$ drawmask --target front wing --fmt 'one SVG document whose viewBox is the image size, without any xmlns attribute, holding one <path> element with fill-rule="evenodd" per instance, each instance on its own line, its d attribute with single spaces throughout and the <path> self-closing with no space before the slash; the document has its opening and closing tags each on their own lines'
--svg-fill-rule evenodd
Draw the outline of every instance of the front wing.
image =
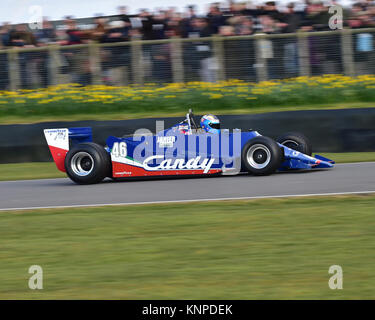
<svg viewBox="0 0 375 320">
<path fill-rule="evenodd" d="M 284 150 L 284 160 L 279 169 L 279 171 L 291 170 L 302 169 L 313 169 L 332 168 L 335 163 L 334 161 L 319 155 L 316 155 L 313 157 L 307 155 L 289 148 L 282 145 L 280 145 Z"/>
</svg>

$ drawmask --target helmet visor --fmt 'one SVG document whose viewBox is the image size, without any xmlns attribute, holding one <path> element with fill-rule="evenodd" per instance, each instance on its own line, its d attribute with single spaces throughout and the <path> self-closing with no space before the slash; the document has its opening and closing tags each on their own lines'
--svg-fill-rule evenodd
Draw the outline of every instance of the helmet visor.
<svg viewBox="0 0 375 320">
<path fill-rule="evenodd" d="M 210 126 L 211 128 L 216 129 L 220 129 L 220 123 L 211 123 Z"/>
</svg>

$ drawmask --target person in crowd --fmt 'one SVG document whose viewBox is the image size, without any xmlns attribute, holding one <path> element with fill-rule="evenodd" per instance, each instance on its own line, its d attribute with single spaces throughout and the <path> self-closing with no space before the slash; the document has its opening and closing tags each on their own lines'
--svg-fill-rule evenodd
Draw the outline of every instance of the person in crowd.
<svg viewBox="0 0 375 320">
<path fill-rule="evenodd" d="M 15 28 L 11 30 L 9 42 L 10 42 L 10 46 L 17 47 L 23 47 L 28 48 L 37 46 L 37 41 L 35 36 L 33 32 L 29 31 L 27 24 L 19 24 L 15 26 Z"/>
<path fill-rule="evenodd" d="M 38 53 L 37 59 L 37 68 L 40 79 L 41 86 L 46 87 L 50 84 L 50 80 L 49 67 L 51 63 L 58 63 L 52 59 L 55 57 L 51 57 L 48 51 L 42 51 Z M 35 34 L 38 46 L 47 46 L 51 44 L 55 44 L 57 42 L 57 38 L 55 29 L 50 21 L 46 17 L 45 16 L 42 23 L 42 29 L 38 29 Z"/>
<path fill-rule="evenodd" d="M 40 45 L 44 45 L 55 44 L 57 40 L 56 33 L 56 31 L 51 22 L 45 17 L 43 20 L 42 25 L 42 29 L 37 29 L 35 33 L 36 40 L 39 46 Z"/>
<path fill-rule="evenodd" d="M 207 15 L 207 21 L 212 33 L 214 34 L 218 34 L 219 32 L 219 28 L 220 28 L 226 24 L 226 19 L 219 7 L 219 4 L 215 3 L 210 6 L 209 12 Z"/>
<path fill-rule="evenodd" d="M 306 25 L 311 26 L 313 31 L 325 31 L 330 30 L 328 25 L 330 17 L 329 13 L 328 12 L 328 7 L 324 6 L 323 2 L 319 1 L 313 1 L 315 2 L 310 2 L 307 6 L 305 10 L 305 21 L 302 22 Z"/>
<path fill-rule="evenodd" d="M 216 76 L 218 65 L 212 51 L 212 43 L 208 41 L 197 41 L 192 43 L 191 44 L 191 53 L 190 60 L 192 64 L 197 64 L 199 71 L 201 81 L 210 82 L 217 81 Z M 207 18 L 195 18 L 192 23 L 192 30 L 189 34 L 189 38 L 201 38 L 210 37 L 212 34 Z"/>
<path fill-rule="evenodd" d="M 84 85 L 91 84 L 91 73 L 89 57 L 87 48 L 84 49 L 80 48 L 72 48 L 62 51 L 62 56 L 65 62 L 65 64 L 63 68 L 63 72 L 69 74 L 71 78 L 71 82 L 78 83 Z M 81 30 L 77 25 L 77 21 L 70 16 L 66 16 L 64 23 L 65 38 L 59 41 L 60 44 L 66 46 L 89 43 L 91 32 L 90 30 Z"/>
<path fill-rule="evenodd" d="M 121 20 L 127 20 L 129 19 L 128 8 L 125 6 L 118 6 L 117 11 L 118 9 L 118 19 Z"/>
<path fill-rule="evenodd" d="M 10 46 L 11 45 L 10 40 L 10 35 L 11 27 L 9 23 L 8 22 L 4 22 L 0 29 L 0 48 L 5 48 Z"/>
<path fill-rule="evenodd" d="M 142 9 L 138 15 L 141 21 L 141 29 L 142 39 L 145 40 L 154 40 L 153 35 L 153 26 L 152 28 L 153 22 L 153 15 L 146 9 Z"/>
<path fill-rule="evenodd" d="M 7 53 L 3 52 L 1 52 L 1 49 L 5 49 L 10 46 L 10 24 L 6 22 L 1 26 L 0 31 L 0 90 L 4 90 L 8 89 L 9 85 L 9 76 L 8 57 Z"/>
<path fill-rule="evenodd" d="M 105 37 L 108 26 L 107 21 L 107 19 L 99 16 L 96 16 L 94 20 L 95 27 L 91 30 L 90 35 L 90 39 L 96 42 L 100 42 L 98 43 L 104 42 Z"/>
<path fill-rule="evenodd" d="M 77 27 L 77 25 L 76 20 L 69 16 L 65 18 L 65 31 L 67 38 L 66 37 L 66 42 L 61 43 L 61 44 L 66 45 L 72 45 L 79 44 L 83 43 L 83 36 L 84 32 Z"/>
<path fill-rule="evenodd" d="M 282 34 L 283 33 L 293 33 L 297 32 L 300 28 L 302 19 L 300 14 L 298 14 L 295 10 L 295 5 L 294 3 L 290 3 L 288 4 L 287 5 L 287 10 L 284 15 L 280 16 L 280 21 L 284 23 L 284 24 L 281 29 Z"/>
<path fill-rule="evenodd" d="M 163 39 L 167 38 L 166 33 L 167 28 L 169 19 L 166 11 L 162 10 L 155 14 L 152 20 L 152 39 Z"/>
<path fill-rule="evenodd" d="M 32 48 L 38 46 L 37 41 L 35 36 L 33 32 L 29 31 L 27 24 L 18 24 L 10 33 L 10 37 L 9 41 L 11 46 L 13 47 Z M 33 78 L 32 77 L 32 68 L 38 53 L 25 51 L 19 53 L 20 78 L 21 82 L 22 88 L 26 89 L 32 87 Z"/>
<path fill-rule="evenodd" d="M 183 32 L 182 29 L 182 25 L 183 19 L 182 14 L 178 12 L 174 12 L 174 14 L 168 19 L 167 24 L 168 35 L 167 36 L 168 38 L 175 37 L 182 37 Z"/>
<path fill-rule="evenodd" d="M 130 45 L 122 45 L 120 46 L 113 46 L 105 47 L 103 51 L 105 55 L 104 59 L 102 59 L 103 63 L 103 71 L 107 73 L 106 71 L 111 71 L 115 72 L 116 70 L 123 74 L 122 67 L 127 67 L 127 72 L 130 73 L 131 69 L 131 60 Z M 108 25 L 105 33 L 102 40 L 102 43 L 109 43 L 126 42 L 130 40 L 131 36 L 131 24 L 129 18 L 122 16 L 122 20 L 117 20 L 111 21 Z M 110 79 L 108 84 L 111 84 Z"/>
<path fill-rule="evenodd" d="M 279 40 L 281 42 L 280 45 L 283 46 L 283 52 L 284 73 L 283 77 L 294 77 L 298 75 L 298 47 L 297 40 L 294 36 L 289 38 L 283 38 Z M 293 33 L 297 32 L 300 28 L 302 19 L 301 14 L 296 13 L 294 3 L 288 3 L 286 11 L 279 21 L 285 24 L 281 25 L 279 24 L 282 33 Z"/>
<path fill-rule="evenodd" d="M 196 9 L 194 5 L 189 5 L 187 8 L 187 12 L 185 12 L 183 17 L 180 23 L 180 27 L 181 35 L 183 38 L 187 38 L 189 37 L 189 33 L 192 32 L 193 26 L 192 22 L 193 22 L 194 19 L 198 17 L 197 12 L 196 14 Z"/>
<path fill-rule="evenodd" d="M 265 15 L 271 18 L 275 21 L 281 21 L 282 19 L 283 14 L 277 9 L 275 1 L 269 1 L 267 2 L 266 2 L 264 7 L 263 10 L 262 15 Z"/>
</svg>

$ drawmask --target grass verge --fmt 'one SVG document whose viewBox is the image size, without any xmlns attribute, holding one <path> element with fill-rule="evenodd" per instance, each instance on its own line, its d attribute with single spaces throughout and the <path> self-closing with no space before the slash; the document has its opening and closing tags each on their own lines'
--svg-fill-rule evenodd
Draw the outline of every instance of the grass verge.
<svg viewBox="0 0 375 320">
<path fill-rule="evenodd" d="M 52 86 L 46 88 L 11 91 L 0 91 L 0 123 L 25 123 L 45 121 L 90 120 L 113 120 L 159 116 L 182 116 L 189 108 L 193 108 L 197 114 L 212 113 L 219 114 L 240 114 L 295 110 L 328 109 L 344 108 L 373 107 L 375 100 L 375 75 L 363 75 L 355 77 L 351 77 L 340 75 L 322 75 L 324 76 L 300 77 L 290 79 L 266 81 L 255 83 L 232 79 L 215 83 L 196 82 L 160 84 L 152 83 L 146 83 L 142 86 L 134 85 L 120 87 L 101 85 L 92 85 L 83 87 L 78 84 L 64 84 Z"/>
<path fill-rule="evenodd" d="M 375 152 L 350 152 L 346 153 L 321 153 L 323 156 L 333 160 L 337 163 L 343 163 L 364 162 L 370 162 L 375 161 Z"/>
<path fill-rule="evenodd" d="M 51 162 L 35 162 L 33 163 L 26 163 L 4 164 L 0 164 L 0 181 L 23 180 L 41 179 L 56 178 L 62 178 L 67 176 L 63 173 L 57 170 L 55 163 Z"/>
<path fill-rule="evenodd" d="M 373 211 L 375 207 L 375 195 L 361 196 L 320 197 L 297 199 L 276 199 L 206 203 L 154 205 L 4 212 L 0 213 L 0 260 L 0 299 L 9 299 L 230 299 L 375 299 L 375 257 L 373 253 L 375 242 Z M 44 290 L 28 290 L 28 268 L 35 264 L 44 268 Z M 341 265 L 344 275 L 343 290 L 331 290 L 328 286 L 329 275 L 328 270 L 331 265 Z"/>
<path fill-rule="evenodd" d="M 302 105 L 274 106 L 276 105 L 264 106 L 251 106 L 250 103 L 248 108 L 238 107 L 235 103 L 219 109 L 215 104 L 203 105 L 185 102 L 183 103 L 176 102 L 174 110 L 166 109 L 162 107 L 155 107 L 147 111 L 141 109 L 143 108 L 125 109 L 120 112 L 108 112 L 105 108 L 101 109 L 98 107 L 96 113 L 86 114 L 80 113 L 76 114 L 67 112 L 66 114 L 47 115 L 41 114 L 13 115 L 5 114 L 0 116 L 0 125 L 15 124 L 27 124 L 45 122 L 54 122 L 59 121 L 63 122 L 70 121 L 84 121 L 88 120 L 97 121 L 123 120 L 149 118 L 172 117 L 184 117 L 189 108 L 193 108 L 195 114 L 204 114 L 211 113 L 216 115 L 257 114 L 262 113 L 292 111 L 315 110 L 355 109 L 358 108 L 373 108 L 375 105 L 373 102 L 362 102 L 319 104 L 312 105 L 308 104 Z M 80 108 L 76 107 L 85 111 L 85 105 Z"/>
<path fill-rule="evenodd" d="M 43 163 L 28 163 L 6 164 L 0 164 L 0 181 L 23 180 L 37 179 L 58 178 L 67 177 L 64 173 L 58 171 L 54 163 Z M 357 153 L 322 153 L 321 155 L 334 160 L 338 163 L 363 162 L 375 161 L 375 152 L 361 152 Z"/>
</svg>

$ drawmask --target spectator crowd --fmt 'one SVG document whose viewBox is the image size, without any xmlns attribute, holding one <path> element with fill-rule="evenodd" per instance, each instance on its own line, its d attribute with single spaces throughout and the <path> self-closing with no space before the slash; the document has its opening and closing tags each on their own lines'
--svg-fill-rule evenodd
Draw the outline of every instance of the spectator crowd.
<svg viewBox="0 0 375 320">
<path fill-rule="evenodd" d="M 82 28 L 82 21 L 69 16 L 62 21 L 52 22 L 45 19 L 42 24 L 42 28 L 31 30 L 27 24 L 11 25 L 5 22 L 0 29 L 0 48 L 19 47 L 29 48 L 57 44 L 63 46 L 88 43 L 94 41 L 101 43 L 125 42 L 133 39 L 140 40 L 149 40 L 166 39 L 175 37 L 190 38 L 208 37 L 215 35 L 227 36 L 242 35 L 252 35 L 256 33 L 274 34 L 283 33 L 294 33 L 300 30 L 309 32 L 330 30 L 329 23 L 331 15 L 328 10 L 330 6 L 337 4 L 335 0 L 328 2 L 317 0 L 308 0 L 291 3 L 282 6 L 272 0 L 260 5 L 255 5 L 250 2 L 236 2 L 229 0 L 228 4 L 214 3 L 208 6 L 208 11 L 204 14 L 198 14 L 194 5 L 188 6 L 185 12 L 178 12 L 175 8 L 159 9 L 154 12 L 146 9 L 140 10 L 138 14 L 129 14 L 126 7 L 122 6 L 118 8 L 118 14 L 114 16 L 108 16 L 96 15 L 89 24 Z M 351 28 L 364 28 L 375 27 L 375 7 L 374 0 L 361 0 L 344 9 L 344 27 Z M 167 47 L 157 46 L 157 54 L 153 48 L 149 50 L 159 78 L 171 78 L 170 71 L 164 74 L 165 65 L 170 58 Z M 103 70 L 117 64 L 116 57 L 122 61 L 128 59 L 130 53 L 128 47 L 114 47 L 107 52 L 115 59 L 103 57 Z M 22 85 L 27 87 L 28 80 L 26 63 L 32 60 L 34 53 L 24 53 L 20 58 Z M 40 54 L 41 59 L 37 68 L 42 75 L 44 85 L 48 85 L 49 81 L 47 71 L 49 59 Z M 65 55 L 66 64 L 72 66 L 71 58 L 77 54 L 74 50 L 66 50 Z M 4 55 L 0 59 L 0 69 L 7 73 L 7 61 Z M 90 78 L 85 80 L 79 79 L 72 79 L 81 82 L 90 82 Z M 209 81 L 211 76 L 207 73 L 203 78 Z M 205 70 L 212 69 L 212 60 Z M 200 46 L 203 52 L 206 44 L 202 42 Z M 202 52 L 200 61 L 205 58 Z M 80 64 L 81 68 L 85 69 L 85 65 Z M 203 68 L 201 64 L 198 68 Z"/>
<path fill-rule="evenodd" d="M 30 30 L 27 24 L 21 24 L 13 26 L 5 22 L 0 29 L 0 47 L 26 47 L 41 46 L 53 43 L 64 45 L 85 43 L 92 40 L 104 43 L 127 41 L 133 38 L 147 40 L 164 39 L 177 36 L 186 38 L 190 37 L 218 35 L 250 35 L 256 32 L 269 33 L 292 33 L 299 30 L 310 31 L 318 31 L 329 30 L 328 22 L 331 16 L 328 11 L 330 6 L 337 4 L 335 0 L 326 3 L 319 0 L 305 0 L 305 2 L 292 2 L 284 6 L 280 6 L 274 1 L 267 2 L 263 5 L 253 5 L 249 2 L 237 2 L 231 1 L 225 6 L 219 3 L 209 5 L 207 14 L 197 14 L 195 5 L 188 6 L 185 13 L 178 12 L 175 8 L 160 9 L 153 13 L 147 9 L 143 9 L 137 14 L 128 14 L 125 6 L 118 7 L 118 15 L 106 17 L 98 15 L 93 19 L 93 28 L 86 30 L 81 30 L 76 20 L 69 16 L 65 18 L 62 25 L 57 28 L 48 20 L 44 21 L 41 29 Z M 351 28 L 375 27 L 375 5 L 373 0 L 363 0 L 344 10 L 344 26 Z"/>
</svg>

